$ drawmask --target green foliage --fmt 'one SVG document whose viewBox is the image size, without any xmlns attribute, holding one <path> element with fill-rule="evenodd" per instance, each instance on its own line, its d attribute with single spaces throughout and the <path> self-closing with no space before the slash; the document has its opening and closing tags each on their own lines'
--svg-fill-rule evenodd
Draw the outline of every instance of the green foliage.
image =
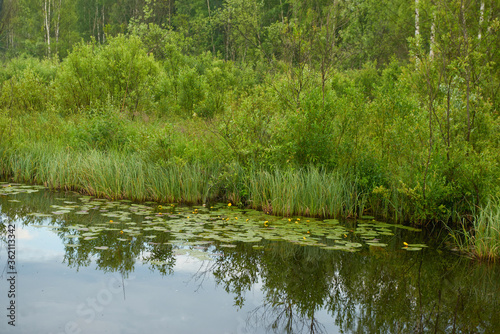
<svg viewBox="0 0 500 334">
<path fill-rule="evenodd" d="M 127 149 L 127 143 L 133 139 L 130 132 L 125 126 L 125 122 L 116 112 L 108 112 L 95 115 L 88 120 L 84 120 L 75 134 L 75 145 L 80 147 L 106 151 L 112 148 L 119 150 Z"/>
<path fill-rule="evenodd" d="M 55 77 L 58 69 L 58 62 L 49 60 L 40 60 L 36 58 L 24 55 L 12 59 L 3 66 L 0 70 L 0 82 L 3 82 L 15 76 L 22 76 L 25 71 L 30 70 L 37 75 L 44 84 L 50 83 Z"/>
<path fill-rule="evenodd" d="M 498 4 L 485 2 L 484 12 L 476 1 L 464 6 L 458 1 L 419 1 L 420 33 L 415 37 L 413 9 L 400 2 L 363 0 L 354 7 L 347 2 L 253 1 L 122 1 L 119 7 L 112 1 L 64 1 L 51 13 L 49 35 L 34 0 L 21 0 L 18 12 L 6 31 L 0 31 L 10 50 L 4 56 L 23 52 L 48 59 L 20 56 L 0 66 L 0 152 L 9 158 L 1 162 L 2 173 L 21 179 L 78 189 L 99 195 L 137 197 L 197 201 L 217 198 L 286 215 L 294 214 L 360 216 L 366 211 L 384 218 L 423 224 L 432 221 L 450 225 L 461 221 L 500 193 L 500 126 L 498 114 L 499 33 Z M 85 165 L 83 174 L 66 154 L 72 153 L 81 165 L 86 158 L 95 163 Z M 58 22 L 65 31 L 56 37 L 54 26 Z M 83 40 L 68 51 L 69 43 L 82 36 Z M 133 166 L 122 166 L 129 158 Z M 55 59 L 68 53 L 60 63 Z M 143 178 L 154 178 L 153 185 Z"/>
<path fill-rule="evenodd" d="M 31 57 L 23 56 L 14 59 L 0 70 L 0 108 L 7 109 L 11 114 L 14 112 L 20 114 L 45 111 L 53 102 L 48 100 L 52 94 L 52 90 L 51 83 L 55 76 L 58 68 L 57 62 L 49 61 L 46 60 L 42 61 Z"/>
<path fill-rule="evenodd" d="M 496 261 L 500 256 L 500 208 L 499 197 L 492 197 L 484 207 L 480 208 L 473 218 L 472 224 L 473 230 L 468 228 L 469 224 L 463 223 L 461 230 L 450 230 L 450 236 L 460 252 L 467 254 L 472 257 L 482 260 Z"/>
<path fill-rule="evenodd" d="M 152 56 L 148 55 L 139 38 L 134 36 L 127 36 L 120 35 L 114 38 L 110 38 L 107 45 L 100 47 L 94 42 L 88 43 L 81 42 L 64 61 L 54 83 L 58 102 L 61 108 L 71 112 L 87 110 L 93 106 L 102 107 L 106 101 L 110 101 L 115 105 L 119 106 L 122 111 L 128 111 L 132 113 L 150 107 L 151 86 L 155 84 L 155 77 L 158 72 L 158 66 Z"/>
<path fill-rule="evenodd" d="M 28 113 L 45 110 L 49 103 L 48 97 L 50 94 L 51 90 L 39 75 L 30 68 L 27 68 L 20 73 L 13 76 L 9 79 L 3 82 L 1 86 L 0 99 L 0 108 L 4 108 L 20 114 L 24 113 Z"/>
<path fill-rule="evenodd" d="M 193 113 L 195 109 L 198 105 L 204 98 L 204 88 L 205 84 L 203 80 L 200 80 L 199 74 L 195 68 L 186 68 L 181 70 L 179 74 L 179 91 L 178 100 L 181 111 L 188 115 Z"/>
<path fill-rule="evenodd" d="M 302 98 L 301 107 L 296 113 L 292 113 L 288 119 L 288 124 L 289 134 L 287 141 L 293 144 L 293 155 L 296 162 L 302 166 L 311 164 L 331 166 L 336 163 L 335 158 L 335 140 L 334 123 L 336 111 L 335 95 L 329 90 L 323 102 L 321 89 L 315 89 L 310 91 Z"/>
</svg>

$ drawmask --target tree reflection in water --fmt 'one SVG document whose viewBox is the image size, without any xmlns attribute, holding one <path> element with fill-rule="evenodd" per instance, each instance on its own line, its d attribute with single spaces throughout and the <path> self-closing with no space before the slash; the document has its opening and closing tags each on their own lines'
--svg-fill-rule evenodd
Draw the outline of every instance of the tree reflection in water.
<svg viewBox="0 0 500 334">
<path fill-rule="evenodd" d="M 261 328 L 274 333 L 322 333 L 335 324 L 344 333 L 491 333 L 500 331 L 500 318 L 498 314 L 500 303 L 500 267 L 493 265 L 486 265 L 453 255 L 434 247 L 418 252 L 408 252 L 400 249 L 402 236 L 395 235 L 394 246 L 385 248 L 364 247 L 360 252 L 353 253 L 302 246 L 287 242 L 261 241 L 262 249 L 254 249 L 251 243 L 235 242 L 231 249 L 216 240 L 203 250 L 213 261 L 200 261 L 200 269 L 193 277 L 201 287 L 206 277 L 211 276 L 226 292 L 234 297 L 234 306 L 241 309 L 247 302 L 247 293 L 257 289 L 263 296 L 254 306 L 246 318 L 248 332 Z M 173 238 L 171 234 L 151 229 L 136 235 L 125 242 L 119 240 L 119 230 L 105 230 L 97 234 L 94 239 L 85 240 L 80 236 L 87 231 L 60 228 L 53 230 L 66 245 L 75 241 L 69 235 L 79 235 L 80 247 L 66 247 L 64 260 L 67 266 L 77 269 L 95 264 L 100 271 L 120 273 L 125 278 L 134 271 L 137 259 L 141 259 L 151 270 L 161 275 L 174 275 L 178 248 L 195 249 L 185 244 L 197 239 L 171 242 Z M 27 215 L 32 212 L 50 212 L 54 199 L 45 193 L 23 197 L 22 203 L 10 203 L 0 198 L 2 215 L 7 220 L 21 220 L 23 225 L 49 225 L 55 227 L 66 227 L 77 224 L 89 226 L 104 222 L 102 216 L 93 213 L 83 216 L 72 215 L 70 220 L 55 217 L 45 218 Z M 94 248 L 103 245 L 110 247 L 104 250 Z M 5 236 L 5 224 L 0 231 Z M 136 219 L 136 223 L 141 225 L 141 219 Z"/>
</svg>

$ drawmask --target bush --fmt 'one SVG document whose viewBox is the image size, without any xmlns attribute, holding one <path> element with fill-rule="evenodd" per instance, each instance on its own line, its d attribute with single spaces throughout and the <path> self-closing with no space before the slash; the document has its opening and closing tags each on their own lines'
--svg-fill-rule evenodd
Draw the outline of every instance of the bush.
<svg viewBox="0 0 500 334">
<path fill-rule="evenodd" d="M 50 102 L 47 98 L 52 95 L 50 86 L 47 85 L 40 76 L 29 67 L 19 73 L 15 74 L 9 79 L 3 82 L 1 86 L 0 97 L 0 108 L 8 109 L 10 112 L 19 113 L 24 113 L 39 112 L 45 110 Z"/>
<path fill-rule="evenodd" d="M 138 37 L 119 35 L 109 39 L 109 44 L 99 47 L 94 41 L 77 45 L 64 61 L 55 81 L 56 95 L 60 106 L 66 110 L 73 112 L 80 110 L 87 110 L 94 106 L 103 106 L 107 101 L 111 101 L 114 105 L 120 106 L 121 111 L 126 110 L 133 112 L 150 108 L 152 94 L 149 87 L 154 85 L 159 68 L 157 63 L 152 56 L 147 53 Z"/>
<path fill-rule="evenodd" d="M 127 122 L 117 111 L 112 109 L 112 106 L 108 106 L 108 108 L 100 111 L 95 111 L 90 117 L 82 116 L 75 122 L 71 130 L 73 139 L 72 147 L 83 149 L 94 149 L 104 151 L 114 150 L 121 151 L 130 151 L 130 147 L 129 143 L 134 141 L 134 134 Z"/>
<path fill-rule="evenodd" d="M 1 83 L 15 76 L 23 76 L 24 71 L 30 70 L 37 75 L 38 78 L 45 84 L 50 84 L 54 79 L 59 68 L 59 64 L 57 61 L 44 59 L 45 60 L 41 60 L 28 56 L 24 55 L 12 59 L 0 68 L 0 83 Z"/>
</svg>

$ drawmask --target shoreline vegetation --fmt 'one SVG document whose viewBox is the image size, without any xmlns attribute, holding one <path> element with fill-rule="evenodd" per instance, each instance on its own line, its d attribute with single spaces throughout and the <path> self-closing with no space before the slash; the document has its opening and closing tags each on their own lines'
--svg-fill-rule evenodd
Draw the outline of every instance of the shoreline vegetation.
<svg viewBox="0 0 500 334">
<path fill-rule="evenodd" d="M 268 170 L 254 166 L 244 168 L 238 164 L 224 165 L 219 163 L 205 164 L 198 162 L 162 166 L 142 160 L 138 155 L 92 150 L 78 152 L 54 149 L 42 144 L 23 151 L 18 150 L 14 152 L 2 151 L 1 177 L 12 181 L 43 185 L 54 190 L 70 190 L 97 197 L 113 199 L 127 199 L 139 201 L 154 201 L 166 203 L 203 204 L 219 201 L 227 201 L 235 205 L 261 210 L 267 213 L 289 217 L 296 215 L 327 218 L 341 217 L 348 218 L 355 218 L 363 214 L 368 196 L 359 192 L 355 183 L 336 172 L 325 172 L 313 166 L 302 169 Z"/>
<path fill-rule="evenodd" d="M 401 29 L 415 24 L 414 11 L 384 13 L 384 6 L 400 6 L 384 2 L 378 10 L 365 12 L 385 24 L 400 24 L 400 35 L 389 41 L 379 41 L 365 29 L 343 1 L 308 8 L 286 1 L 280 12 L 270 3 L 228 1 L 215 6 L 205 19 L 173 12 L 189 21 L 198 32 L 160 21 L 156 2 L 147 1 L 125 25 L 112 26 L 100 37 L 81 32 L 79 40 L 58 49 L 46 42 L 31 50 L 28 42 L 13 44 L 3 51 L 0 72 L 0 177 L 18 182 L 42 184 L 54 189 L 69 189 L 100 197 L 167 202 L 200 203 L 224 201 L 277 215 L 356 218 L 367 214 L 389 221 L 421 225 L 433 224 L 450 229 L 452 238 L 459 248 L 477 258 L 495 260 L 500 254 L 500 216 L 498 212 L 500 192 L 500 93 L 500 27 L 497 4 L 461 6 L 459 1 L 437 3 L 421 13 L 422 22 L 434 22 L 427 30 L 433 35 Z M 260 15 L 267 11 L 281 13 L 278 21 Z M 385 15 L 401 15 L 397 20 L 384 20 Z M 233 15 L 231 29 L 226 24 L 229 15 Z M 431 3 L 421 0 L 422 9 Z"/>
</svg>

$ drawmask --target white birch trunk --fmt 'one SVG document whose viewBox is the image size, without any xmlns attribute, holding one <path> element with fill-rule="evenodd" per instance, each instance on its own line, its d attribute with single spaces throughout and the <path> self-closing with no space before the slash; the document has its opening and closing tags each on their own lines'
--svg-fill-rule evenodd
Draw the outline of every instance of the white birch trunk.
<svg viewBox="0 0 500 334">
<path fill-rule="evenodd" d="M 46 35 L 47 49 L 49 59 L 51 57 L 50 32 L 50 10 L 51 0 L 44 0 L 44 5 L 43 9 L 44 13 L 44 24 L 46 32 Z"/>
<path fill-rule="evenodd" d="M 481 1 L 480 13 L 479 24 L 478 40 L 480 40 L 482 36 L 481 33 L 481 28 L 484 18 L 484 11 L 485 5 L 484 1 Z"/>
<path fill-rule="evenodd" d="M 102 9 L 102 38 L 104 44 L 106 41 L 105 24 L 105 9 L 104 4 L 103 2 Z"/>
<path fill-rule="evenodd" d="M 419 61 L 418 60 L 418 56 L 420 44 L 420 36 L 419 17 L 419 0 L 415 0 L 415 36 L 417 53 L 415 56 L 416 65 L 418 65 Z"/>
<path fill-rule="evenodd" d="M 417 43 L 420 35 L 419 22 L 419 0 L 415 0 L 415 38 L 417 39 Z"/>
</svg>

